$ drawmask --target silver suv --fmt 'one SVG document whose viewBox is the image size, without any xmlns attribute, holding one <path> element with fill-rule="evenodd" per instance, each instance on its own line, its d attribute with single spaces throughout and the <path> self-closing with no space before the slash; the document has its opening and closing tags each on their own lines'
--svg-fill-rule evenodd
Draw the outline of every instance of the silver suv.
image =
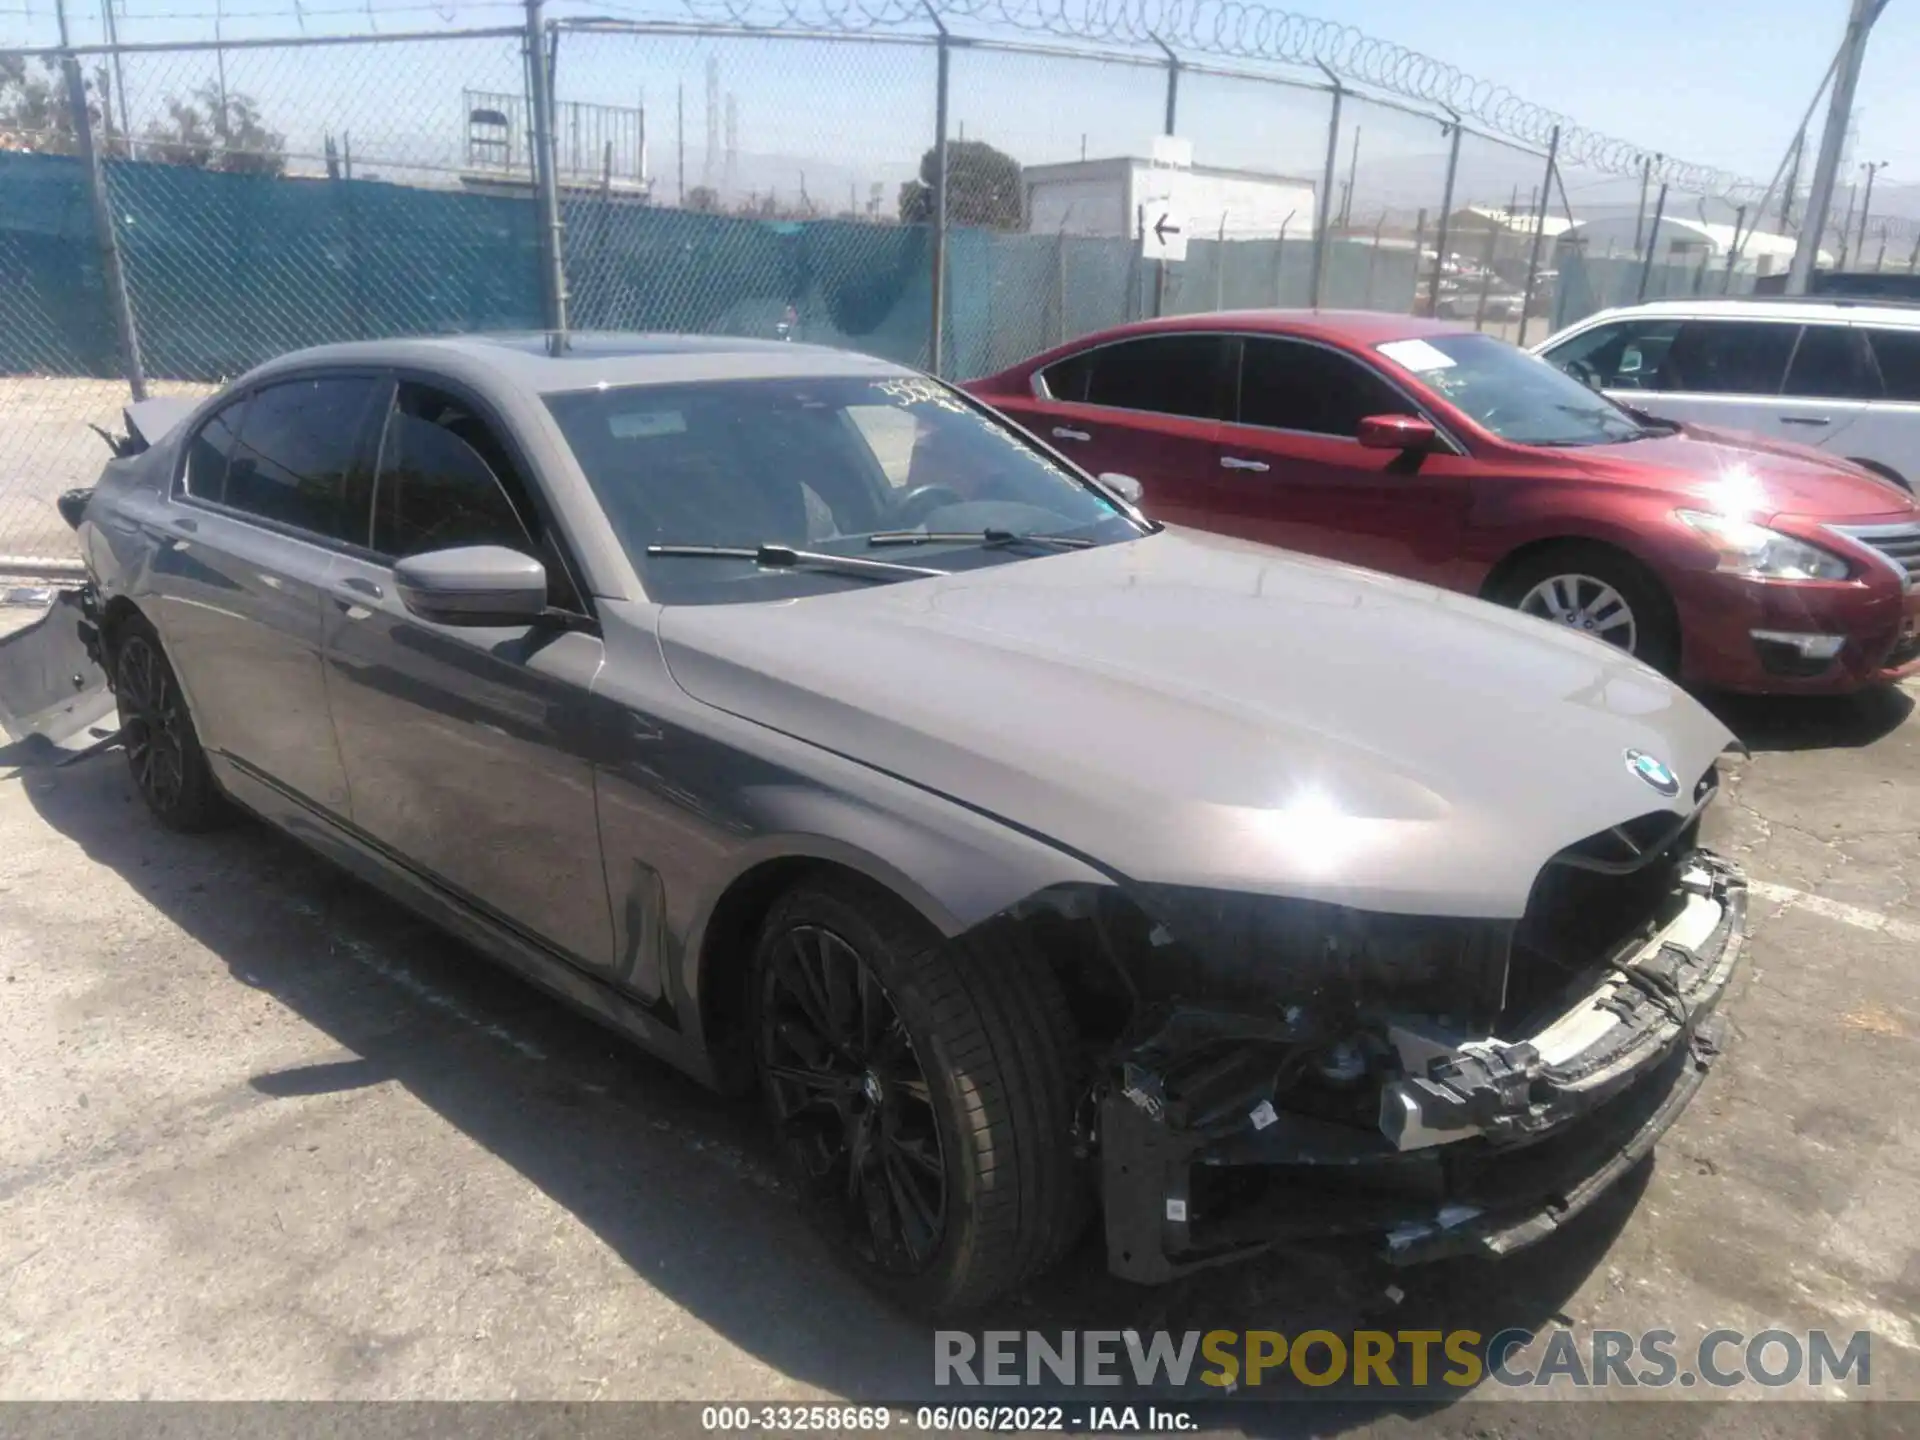
<svg viewBox="0 0 1920 1440">
<path fill-rule="evenodd" d="M 1573 376 L 1618 400 L 1662 418 L 1751 432 L 1770 440 L 1794 441 L 1854 461 L 1911 489 L 1920 474 L 1920 307 L 1829 299 L 1726 299 L 1666 301 L 1603 311 L 1551 337 L 1534 351 Z"/>
</svg>

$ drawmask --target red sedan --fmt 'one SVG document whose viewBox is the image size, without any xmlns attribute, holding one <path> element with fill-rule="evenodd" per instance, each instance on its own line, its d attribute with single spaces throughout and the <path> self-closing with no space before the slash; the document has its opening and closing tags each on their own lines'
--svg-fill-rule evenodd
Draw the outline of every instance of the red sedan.
<svg viewBox="0 0 1920 1440">
<path fill-rule="evenodd" d="M 1663 422 L 1624 409 L 1508 343 L 1442 323 L 1369 312 L 1230 312 L 1137 323 L 1084 338 L 966 387 L 1087 469 L 1136 477 L 1150 516 L 1357 564 L 1494 600 L 1592 633 L 1693 684 L 1745 691 L 1843 692 L 1920 673 L 1920 508 L 1904 489 L 1808 449 Z"/>
</svg>

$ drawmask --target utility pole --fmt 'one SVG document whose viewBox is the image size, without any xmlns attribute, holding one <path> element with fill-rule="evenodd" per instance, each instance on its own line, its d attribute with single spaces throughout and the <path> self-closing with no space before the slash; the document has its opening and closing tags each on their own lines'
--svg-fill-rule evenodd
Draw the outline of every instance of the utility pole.
<svg viewBox="0 0 1920 1440">
<path fill-rule="evenodd" d="M 1851 0 L 1847 29 L 1837 59 L 1831 99 L 1815 167 L 1808 206 L 1785 288 L 1790 295 L 1805 295 L 1817 260 L 1820 240 L 1827 227 L 1840 160 L 1871 28 L 1884 8 L 1886 0 Z"/>
<path fill-rule="evenodd" d="M 1857 258 L 1864 256 L 1867 242 L 1868 219 L 1875 176 L 1879 170 L 1886 168 L 1888 162 L 1863 162 L 1862 167 L 1866 172 L 1866 183 L 1859 220 L 1858 241 L 1855 252 Z"/>
<path fill-rule="evenodd" d="M 1838 242 L 1837 268 L 1845 270 L 1850 253 L 1854 208 L 1858 198 L 1858 185 L 1849 185 L 1848 205 L 1839 227 Z"/>
<path fill-rule="evenodd" d="M 677 84 L 677 183 L 678 205 L 684 209 L 686 197 L 685 176 L 685 128 L 684 81 Z"/>
</svg>

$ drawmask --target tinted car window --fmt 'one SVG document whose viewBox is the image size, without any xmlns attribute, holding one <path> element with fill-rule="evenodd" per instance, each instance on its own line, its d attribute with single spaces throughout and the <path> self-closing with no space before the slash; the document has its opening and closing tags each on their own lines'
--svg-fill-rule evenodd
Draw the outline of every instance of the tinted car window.
<svg viewBox="0 0 1920 1440">
<path fill-rule="evenodd" d="M 1800 328 L 1792 324 L 1755 321 L 1684 321 L 1661 367 L 1659 390 L 1673 392 L 1770 396 L 1779 394 Z"/>
<path fill-rule="evenodd" d="M 889 578 L 757 563 L 752 552 L 765 544 L 952 571 L 1033 560 L 1055 552 L 1048 544 L 982 544 L 986 530 L 1100 543 L 1142 533 L 1105 495 L 993 417 L 934 380 L 902 378 L 820 377 L 598 389 L 548 396 L 547 405 L 652 598 L 674 604 L 784 599 Z M 649 550 L 658 546 L 744 548 L 748 555 L 660 555 Z M 872 539 L 879 531 L 906 535 L 912 543 Z"/>
<path fill-rule="evenodd" d="M 221 498 L 227 506 L 324 537 L 364 543 L 364 489 L 356 484 L 363 430 L 378 389 L 374 380 L 362 378 L 329 378 L 273 384 L 255 393 L 247 404 Z M 361 504 L 350 501 L 350 488 L 359 493 Z"/>
<path fill-rule="evenodd" d="M 238 441 L 238 432 L 246 402 L 244 398 L 222 408 L 198 432 L 188 447 L 184 488 L 188 494 L 216 502 L 222 500 L 229 466 Z"/>
<path fill-rule="evenodd" d="M 1104 407 L 1211 420 L 1225 418 L 1225 366 L 1229 342 L 1220 336 L 1176 334 L 1144 337 L 1103 346 L 1052 366 L 1043 374 L 1051 395 Z"/>
<path fill-rule="evenodd" d="M 1920 402 L 1920 330 L 1877 330 L 1866 332 L 1883 383 L 1885 397 L 1890 400 Z"/>
<path fill-rule="evenodd" d="M 534 555 L 537 549 L 495 470 L 474 443 L 477 420 L 456 404 L 424 387 L 402 385 L 387 424 L 375 490 L 373 548 L 385 555 L 403 557 L 431 550 L 470 545 L 499 545 Z"/>
<path fill-rule="evenodd" d="M 1587 330 L 1543 353 L 1546 360 L 1594 389 L 1661 390 L 1661 368 L 1681 326 L 1677 320 L 1639 319 L 1611 323 Z"/>
<path fill-rule="evenodd" d="M 1409 402 L 1378 376 L 1356 362 L 1320 347 L 1287 340 L 1249 338 L 1243 342 L 1238 401 L 1238 420 L 1244 424 L 1344 437 L 1357 436 L 1360 419 L 1370 416 L 1408 412 Z"/>
<path fill-rule="evenodd" d="M 1783 392 L 1789 396 L 1815 398 L 1868 399 L 1879 397 L 1880 387 L 1867 362 L 1866 351 L 1858 333 L 1848 327 L 1833 325 L 1810 325 L 1805 328 L 1792 359 Z"/>
</svg>

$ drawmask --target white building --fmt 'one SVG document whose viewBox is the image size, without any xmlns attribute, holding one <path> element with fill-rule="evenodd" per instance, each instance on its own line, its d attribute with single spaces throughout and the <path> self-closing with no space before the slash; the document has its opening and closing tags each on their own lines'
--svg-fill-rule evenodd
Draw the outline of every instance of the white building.
<svg viewBox="0 0 1920 1440">
<path fill-rule="evenodd" d="M 1724 269 L 1726 255 L 1736 241 L 1734 225 L 1665 215 L 1653 239 L 1656 264 L 1698 264 L 1704 257 L 1711 268 Z M 1646 226 L 1630 213 L 1589 219 L 1567 228 L 1560 237 L 1561 244 L 1579 244 L 1589 258 L 1630 257 L 1635 253 L 1636 229 L 1644 232 Z M 1741 230 L 1735 273 L 1764 275 L 1788 270 L 1797 242 L 1796 237 L 1758 230 L 1750 234 Z M 1829 267 L 1833 260 L 1828 251 L 1821 250 L 1818 264 Z"/>
<path fill-rule="evenodd" d="M 1130 157 L 1025 167 L 1023 174 L 1028 229 L 1033 233 L 1104 237 L 1137 235 L 1142 209 L 1152 202 L 1166 202 L 1182 217 L 1188 239 L 1272 238 L 1284 229 L 1291 238 L 1313 233 L 1315 188 L 1311 181 L 1200 165 L 1173 168 Z"/>
</svg>

